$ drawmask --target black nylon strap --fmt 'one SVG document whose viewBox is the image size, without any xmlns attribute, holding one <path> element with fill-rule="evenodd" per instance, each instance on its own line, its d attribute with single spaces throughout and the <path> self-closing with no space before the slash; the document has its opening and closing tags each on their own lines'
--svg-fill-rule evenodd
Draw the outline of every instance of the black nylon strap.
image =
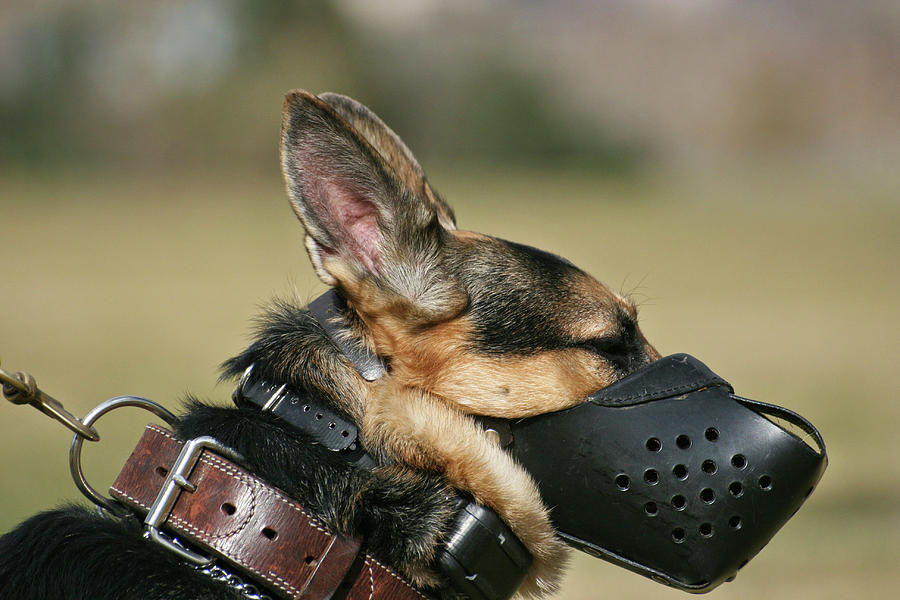
<svg viewBox="0 0 900 600">
<path fill-rule="evenodd" d="M 374 459 L 362 449 L 358 439 L 358 429 L 357 425 L 311 395 L 301 396 L 285 384 L 278 384 L 253 376 L 252 370 L 243 378 L 234 393 L 233 398 L 236 405 L 241 406 L 251 405 L 276 415 L 294 427 L 308 434 L 317 442 L 332 451 L 338 453 L 350 463 L 360 468 L 371 469 L 376 465 Z"/>
<path fill-rule="evenodd" d="M 387 371 L 386 366 L 380 357 L 372 353 L 363 345 L 357 341 L 349 338 L 346 331 L 341 325 L 341 321 L 346 310 L 346 301 L 336 290 L 332 289 L 317 298 L 309 304 L 308 308 L 332 341 L 353 364 L 362 377 L 368 381 L 375 381 L 384 375 Z"/>
</svg>

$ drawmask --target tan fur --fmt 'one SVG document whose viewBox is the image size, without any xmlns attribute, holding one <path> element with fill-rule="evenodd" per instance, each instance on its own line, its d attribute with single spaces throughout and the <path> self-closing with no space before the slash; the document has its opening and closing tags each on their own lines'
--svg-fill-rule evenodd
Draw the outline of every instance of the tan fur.
<svg viewBox="0 0 900 600">
<path fill-rule="evenodd" d="M 365 445 L 385 449 L 401 462 L 420 469 L 442 473 L 457 486 L 471 491 L 479 502 L 495 510 L 536 557 L 528 574 L 526 584 L 519 592 L 524 595 L 534 595 L 555 589 L 565 565 L 567 553 L 566 547 L 556 537 L 536 485 L 530 476 L 468 417 L 450 408 L 425 392 L 400 385 L 391 377 L 372 384 L 366 403 L 366 414 L 362 423 Z"/>
<path fill-rule="evenodd" d="M 585 368 L 586 364 L 599 362 L 586 357 L 587 353 L 575 350 L 543 353 L 539 355 L 509 359 L 499 359 L 487 357 L 459 357 L 453 362 L 445 363 L 429 390 L 467 413 L 510 418 L 520 418 L 568 408 L 582 402 L 587 395 L 605 385 L 598 383 L 605 379 L 597 376 L 599 371 L 592 372 Z"/>
<path fill-rule="evenodd" d="M 565 282 L 569 295 L 576 300 L 572 302 L 573 318 L 564 319 L 564 326 L 574 339 L 588 339 L 602 337 L 615 323 L 614 311 L 620 307 L 630 314 L 633 308 L 629 309 L 626 301 L 594 278 L 585 274 Z"/>
<path fill-rule="evenodd" d="M 602 362 L 586 351 L 574 350 L 547 352 L 529 356 L 496 358 L 474 354 L 466 348 L 465 341 L 471 338 L 467 319 L 459 318 L 408 336 L 397 336 L 398 327 L 388 330 L 375 326 L 376 347 L 385 349 L 392 358 L 392 377 L 403 385 L 423 389 L 439 397 L 445 402 L 466 413 L 511 418 L 524 417 L 567 408 L 581 401 L 590 393 L 610 383 L 604 378 Z"/>
</svg>

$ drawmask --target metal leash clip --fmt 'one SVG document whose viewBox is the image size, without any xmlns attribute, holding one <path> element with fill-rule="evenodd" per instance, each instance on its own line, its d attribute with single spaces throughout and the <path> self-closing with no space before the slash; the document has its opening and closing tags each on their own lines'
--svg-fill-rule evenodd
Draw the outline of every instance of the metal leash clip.
<svg viewBox="0 0 900 600">
<path fill-rule="evenodd" d="M 0 368 L 0 381 L 2 381 L 2 393 L 7 400 L 15 404 L 29 404 L 49 416 L 57 420 L 78 435 L 93 441 L 99 441 L 100 437 L 95 428 L 86 424 L 80 419 L 65 409 L 61 403 L 44 392 L 38 387 L 33 376 L 26 372 L 9 373 Z"/>
<path fill-rule="evenodd" d="M 93 424 L 103 415 L 115 409 L 125 407 L 136 407 L 149 411 L 173 427 L 177 422 L 175 415 L 159 404 L 148 399 L 136 396 L 120 396 L 104 401 L 95 407 L 81 420 L 64 408 L 62 404 L 39 389 L 33 376 L 25 372 L 9 373 L 0 368 L 0 380 L 4 397 L 14 404 L 29 404 L 49 416 L 60 422 L 75 433 L 70 446 L 69 457 L 70 472 L 78 489 L 89 499 L 102 509 L 118 516 L 126 515 L 129 511 L 114 500 L 103 495 L 88 483 L 83 473 L 81 462 L 81 450 L 85 439 L 95 442 L 100 441 L 100 436 Z"/>
</svg>

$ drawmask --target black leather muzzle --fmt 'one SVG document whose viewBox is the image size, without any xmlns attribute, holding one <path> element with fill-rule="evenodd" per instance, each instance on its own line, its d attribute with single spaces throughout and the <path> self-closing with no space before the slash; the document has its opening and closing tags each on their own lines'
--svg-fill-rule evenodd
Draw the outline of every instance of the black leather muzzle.
<svg viewBox="0 0 900 600">
<path fill-rule="evenodd" d="M 789 410 L 735 396 L 731 386 L 692 356 L 679 354 L 659 359 L 589 397 L 587 401 L 570 409 L 521 420 L 484 419 L 483 425 L 498 432 L 503 445 L 535 477 L 559 534 L 572 546 L 672 586 L 691 592 L 705 592 L 728 580 L 762 548 L 808 497 L 824 472 L 827 462 L 823 439 L 809 422 Z M 817 448 L 800 439 L 804 433 Z"/>
</svg>

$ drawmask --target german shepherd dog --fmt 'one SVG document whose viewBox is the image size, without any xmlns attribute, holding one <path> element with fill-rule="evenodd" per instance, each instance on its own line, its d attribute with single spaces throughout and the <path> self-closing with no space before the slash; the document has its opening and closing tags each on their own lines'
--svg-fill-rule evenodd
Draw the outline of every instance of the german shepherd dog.
<svg viewBox="0 0 900 600">
<path fill-rule="evenodd" d="M 519 594 L 535 598 L 557 589 L 567 553 L 552 526 L 534 481 L 470 416 L 521 418 L 572 407 L 591 393 L 660 357 L 638 328 L 636 306 L 563 258 L 531 247 L 456 228 L 454 213 L 432 187 L 406 145 L 369 109 L 345 96 L 292 91 L 285 97 L 281 145 L 282 166 L 290 202 L 306 231 L 305 246 L 318 277 L 347 299 L 343 325 L 351 342 L 366 347 L 389 363 L 388 374 L 373 382 L 365 381 L 305 307 L 278 301 L 262 316 L 255 340 L 244 352 L 224 363 L 224 378 L 237 377 L 252 363 L 259 372 L 319 399 L 359 423 L 362 443 L 379 464 L 374 470 L 355 469 L 268 413 L 246 408 L 223 408 L 189 399 L 176 431 L 184 439 L 210 435 L 243 454 L 252 470 L 299 501 L 335 533 L 363 538 L 366 550 L 423 590 L 439 589 L 443 580 L 430 565 L 454 514 L 456 490 L 467 493 L 499 514 L 535 557 Z M 142 538 L 138 519 L 111 519 L 81 507 L 66 507 L 34 516 L 0 539 L 0 597 L 30 599 L 240 599 L 240 594 L 180 561 L 170 552 Z"/>
</svg>

